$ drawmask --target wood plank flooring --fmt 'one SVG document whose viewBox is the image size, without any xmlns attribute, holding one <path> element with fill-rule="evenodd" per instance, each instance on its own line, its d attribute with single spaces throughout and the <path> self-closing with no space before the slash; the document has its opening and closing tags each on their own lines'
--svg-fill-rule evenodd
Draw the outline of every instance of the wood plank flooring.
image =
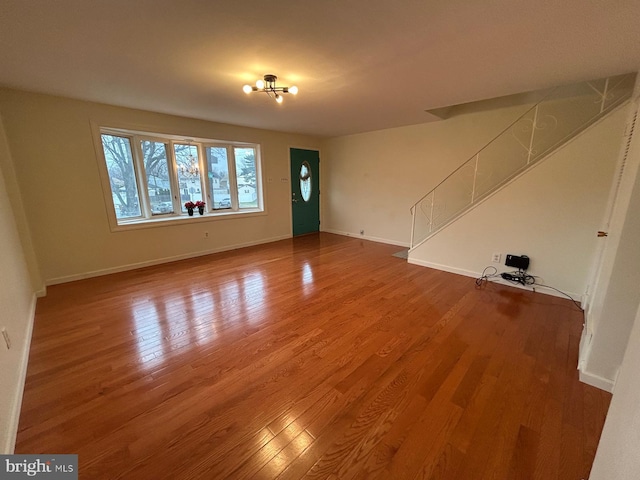
<svg viewBox="0 0 640 480">
<path fill-rule="evenodd" d="M 473 279 L 416 266 L 392 256 L 397 247 L 323 233 L 260 246 L 50 287 L 47 296 L 38 302 L 16 453 L 78 453 L 81 479 L 327 479 L 587 479 L 611 396 L 578 381 L 576 366 L 582 315 L 570 301 L 493 284 L 477 289 Z"/>
</svg>

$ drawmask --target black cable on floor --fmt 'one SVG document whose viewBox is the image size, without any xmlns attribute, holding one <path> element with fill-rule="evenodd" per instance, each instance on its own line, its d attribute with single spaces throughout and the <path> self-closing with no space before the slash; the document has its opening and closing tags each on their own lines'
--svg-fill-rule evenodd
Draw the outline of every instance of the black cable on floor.
<svg viewBox="0 0 640 480">
<path fill-rule="evenodd" d="M 475 283 L 477 287 L 481 287 L 483 284 L 488 282 L 490 278 L 494 277 L 499 276 L 498 272 L 496 267 L 491 266 L 487 266 L 483 271 L 481 277 L 477 278 L 475 281 Z M 493 273 L 489 274 L 487 274 L 487 270 L 490 270 L 488 269 L 493 269 Z"/>
<path fill-rule="evenodd" d="M 530 286 L 535 293 L 535 287 L 537 286 L 551 289 L 563 295 L 572 301 L 581 312 L 585 311 L 576 300 L 568 294 L 554 287 L 537 282 L 536 276 L 528 274 L 523 270 L 521 269 L 517 271 L 498 273 L 497 268 L 492 266 L 487 266 L 483 271 L 481 276 L 475 280 L 476 287 L 480 287 L 487 283 L 497 276 L 504 280 L 514 284 L 518 284 L 524 286 Z M 493 273 L 487 273 L 489 269 L 493 269 Z"/>
</svg>

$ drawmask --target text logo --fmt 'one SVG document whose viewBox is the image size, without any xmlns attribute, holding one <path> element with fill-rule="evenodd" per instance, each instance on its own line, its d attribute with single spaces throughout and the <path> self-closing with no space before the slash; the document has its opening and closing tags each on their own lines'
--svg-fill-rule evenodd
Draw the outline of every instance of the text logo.
<svg viewBox="0 0 640 480">
<path fill-rule="evenodd" d="M 27 479 L 68 480 L 78 480 L 78 456 L 70 454 L 52 455 L 45 454 L 41 455 L 0 455 L 0 480 Z"/>
</svg>

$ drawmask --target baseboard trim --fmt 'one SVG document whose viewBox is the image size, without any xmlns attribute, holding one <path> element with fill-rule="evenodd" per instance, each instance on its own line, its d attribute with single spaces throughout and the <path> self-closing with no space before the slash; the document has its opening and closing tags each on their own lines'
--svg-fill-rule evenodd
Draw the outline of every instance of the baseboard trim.
<svg viewBox="0 0 640 480">
<path fill-rule="evenodd" d="M 579 379 L 581 382 L 608 392 L 613 393 L 615 385 L 615 381 L 608 379 L 602 377 L 584 370 L 579 369 Z"/>
<path fill-rule="evenodd" d="M 474 278 L 479 278 L 482 274 L 482 273 L 435 263 L 409 257 L 408 263 L 456 274 Z M 514 284 L 499 277 L 491 280 L 491 282 L 500 284 L 528 291 L 545 294 L 561 298 L 567 299 L 566 296 L 552 289 L 540 286 L 538 286 L 534 289 L 530 286 Z M 579 298 L 582 296 L 573 292 L 565 292 L 573 298 Z"/>
<path fill-rule="evenodd" d="M 409 242 L 400 242 L 396 240 L 392 240 L 384 238 L 364 235 L 357 234 L 352 232 L 348 232 L 331 229 L 324 229 L 321 231 L 328 233 L 349 237 L 362 239 L 375 242 L 393 245 L 401 247 L 409 248 Z"/>
<path fill-rule="evenodd" d="M 441 264 L 439 264 L 422 260 L 409 257 L 408 259 L 408 263 L 416 265 L 435 269 L 469 277 L 478 277 L 482 274 L 468 270 Z"/>
<path fill-rule="evenodd" d="M 15 443 L 16 441 L 23 396 L 26 380 L 28 362 L 36 309 L 37 297 L 34 292 L 31 302 L 27 327 L 25 335 L 25 341 L 22 347 L 18 376 L 18 383 L 10 410 L 8 421 L 8 434 L 5 445 L 2 446 L 2 451 L 7 454 L 13 454 L 15 450 Z"/>
<path fill-rule="evenodd" d="M 585 365 L 590 352 L 592 339 L 593 335 L 587 331 L 586 325 L 589 325 L 588 314 L 589 313 L 585 313 L 585 323 L 584 323 L 579 344 L 578 365 L 578 370 L 582 370 L 583 366 Z"/>
<path fill-rule="evenodd" d="M 77 274 L 47 279 L 44 284 L 48 286 L 80 280 L 127 271 L 152 266 L 209 255 L 242 248 L 264 244 L 291 238 L 291 235 L 285 235 L 239 244 L 235 244 L 209 250 L 161 258 L 114 267 Z"/>
<path fill-rule="evenodd" d="M 579 373 L 579 380 L 583 383 L 611 393 L 613 393 L 617 377 L 612 380 L 608 379 L 592 373 L 585 369 L 585 366 L 590 353 L 593 335 L 587 331 L 586 325 L 582 332 L 579 347 L 578 369 Z"/>
</svg>

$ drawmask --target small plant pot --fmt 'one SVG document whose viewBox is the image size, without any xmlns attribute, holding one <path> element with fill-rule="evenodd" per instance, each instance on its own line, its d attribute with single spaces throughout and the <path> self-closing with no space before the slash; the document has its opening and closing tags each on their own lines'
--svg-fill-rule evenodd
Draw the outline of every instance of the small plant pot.
<svg viewBox="0 0 640 480">
<path fill-rule="evenodd" d="M 194 209 L 193 208 L 189 208 L 187 209 L 188 213 L 189 216 L 193 216 L 194 212 Z"/>
<path fill-rule="evenodd" d="M 202 215 L 204 214 L 204 207 L 202 206 L 200 207 L 198 207 L 199 214 Z"/>
</svg>

